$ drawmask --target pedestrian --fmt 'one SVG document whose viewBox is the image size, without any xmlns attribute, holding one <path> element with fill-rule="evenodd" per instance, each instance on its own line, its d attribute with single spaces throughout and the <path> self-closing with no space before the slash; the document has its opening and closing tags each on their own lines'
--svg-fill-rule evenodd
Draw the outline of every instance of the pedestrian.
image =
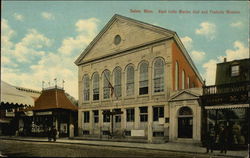
<svg viewBox="0 0 250 158">
<path fill-rule="evenodd" d="M 56 140 L 57 135 L 57 131 L 55 127 L 55 126 L 53 126 L 52 130 L 51 134 L 52 132 L 52 136 L 54 143 Z"/>
<path fill-rule="evenodd" d="M 221 126 L 219 132 L 219 140 L 220 152 L 223 153 L 223 151 L 226 155 L 227 149 L 228 137 L 227 128 L 223 126 Z"/>
<path fill-rule="evenodd" d="M 51 141 L 52 137 L 52 130 L 50 126 L 47 131 L 48 139 L 48 141 Z"/>
<path fill-rule="evenodd" d="M 207 147 L 206 145 L 207 151 L 208 154 L 210 149 L 211 153 L 213 153 L 213 150 L 215 142 L 215 131 L 213 126 L 208 130 L 207 134 L 206 139 L 207 137 L 206 141 L 207 145 L 206 143 Z"/>
</svg>

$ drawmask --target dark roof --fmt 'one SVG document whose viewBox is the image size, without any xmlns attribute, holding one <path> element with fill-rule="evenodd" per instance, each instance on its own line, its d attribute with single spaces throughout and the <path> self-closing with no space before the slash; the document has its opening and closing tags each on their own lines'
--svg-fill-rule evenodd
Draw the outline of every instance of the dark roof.
<svg viewBox="0 0 250 158">
<path fill-rule="evenodd" d="M 248 58 L 246 59 L 236 60 L 228 62 L 219 63 L 217 64 L 216 75 L 216 81 L 215 83 L 216 85 L 227 84 L 241 82 L 250 81 L 250 59 Z M 240 69 L 239 70 L 240 73 L 239 76 L 231 76 L 231 66 L 233 65 L 239 65 Z"/>
<path fill-rule="evenodd" d="M 35 107 L 33 107 L 26 110 L 40 110 L 55 109 L 59 109 L 74 110 L 78 110 L 78 107 L 72 104 L 70 100 L 67 98 L 63 89 L 53 88 L 54 89 L 43 90 L 41 95 L 40 96 L 35 102 Z"/>
</svg>

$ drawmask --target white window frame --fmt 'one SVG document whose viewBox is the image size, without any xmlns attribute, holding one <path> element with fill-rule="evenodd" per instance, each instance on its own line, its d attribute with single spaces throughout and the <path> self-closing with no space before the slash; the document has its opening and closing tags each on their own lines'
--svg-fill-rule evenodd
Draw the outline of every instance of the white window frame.
<svg viewBox="0 0 250 158">
<path fill-rule="evenodd" d="M 153 86 L 154 84 L 153 91 L 154 93 L 163 92 L 164 92 L 164 78 L 165 74 L 164 69 L 165 66 L 164 61 L 162 58 L 159 58 L 155 60 L 154 65 L 154 74 L 153 79 L 154 77 L 154 82 Z M 157 65 L 158 64 L 160 65 Z"/>
<path fill-rule="evenodd" d="M 89 101 L 90 99 L 90 80 L 88 75 L 86 73 L 83 77 L 83 100 L 85 101 Z"/>
<path fill-rule="evenodd" d="M 134 88 L 135 72 L 134 67 L 131 65 L 130 64 L 127 68 L 126 75 L 126 79 L 127 77 L 126 82 L 126 92 L 127 96 L 130 96 L 134 95 Z"/>
<path fill-rule="evenodd" d="M 92 79 L 93 85 L 93 100 L 99 100 L 100 98 L 99 82 L 99 75 L 96 71 L 93 75 L 93 81 Z M 98 99 L 95 99 L 96 96 Z"/>
</svg>

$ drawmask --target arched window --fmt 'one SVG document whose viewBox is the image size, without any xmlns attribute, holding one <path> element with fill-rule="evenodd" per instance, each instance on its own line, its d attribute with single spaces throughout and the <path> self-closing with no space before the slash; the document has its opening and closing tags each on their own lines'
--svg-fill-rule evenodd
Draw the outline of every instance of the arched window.
<svg viewBox="0 0 250 158">
<path fill-rule="evenodd" d="M 115 67 L 114 74 L 114 89 L 115 97 L 121 97 L 122 96 L 121 91 L 121 68 L 117 67 L 116 69 Z"/>
<path fill-rule="evenodd" d="M 187 82 L 187 88 L 190 88 L 190 79 L 188 75 Z"/>
<path fill-rule="evenodd" d="M 182 70 L 182 89 L 185 89 L 185 77 L 186 79 L 185 75 L 185 71 L 183 70 Z"/>
<path fill-rule="evenodd" d="M 192 109 L 188 107 L 184 106 L 186 107 L 181 107 L 179 110 L 179 116 L 189 116 L 193 115 Z"/>
<path fill-rule="evenodd" d="M 179 88 L 179 66 L 177 61 L 176 60 L 175 67 L 175 90 L 178 90 Z"/>
<path fill-rule="evenodd" d="M 99 75 L 97 72 L 93 74 L 93 100 L 99 100 Z"/>
<path fill-rule="evenodd" d="M 135 95 L 134 94 L 134 67 L 130 65 L 130 66 L 127 67 L 127 71 L 126 75 L 127 79 L 126 86 L 126 92 L 127 96 Z"/>
<path fill-rule="evenodd" d="M 140 95 L 147 94 L 148 94 L 148 64 L 147 62 L 143 62 L 142 64 L 141 62 L 140 69 L 140 73 L 139 88 L 139 93 Z"/>
<path fill-rule="evenodd" d="M 107 70 L 106 69 L 103 73 L 103 78 L 102 76 L 103 80 L 103 98 L 106 99 L 110 98 L 110 72 Z"/>
<path fill-rule="evenodd" d="M 158 58 L 154 63 L 154 92 L 163 92 L 164 90 L 164 61 L 160 58 Z"/>
<path fill-rule="evenodd" d="M 88 101 L 89 99 L 90 88 L 89 83 L 89 77 L 86 73 L 83 78 L 83 99 L 84 101 Z"/>
</svg>

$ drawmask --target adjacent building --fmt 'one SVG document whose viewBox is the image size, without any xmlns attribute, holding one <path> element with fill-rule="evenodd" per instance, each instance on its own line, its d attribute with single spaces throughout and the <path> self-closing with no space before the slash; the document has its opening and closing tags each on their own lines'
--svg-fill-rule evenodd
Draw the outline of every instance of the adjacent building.
<svg viewBox="0 0 250 158">
<path fill-rule="evenodd" d="M 78 107 L 74 105 L 67 97 L 63 88 L 56 86 L 53 87 L 49 87 L 43 89 L 41 94 L 35 102 L 35 106 L 30 108 L 25 109 L 20 111 L 18 116 L 19 118 L 19 131 L 20 135 L 35 136 L 47 136 L 48 130 L 54 126 L 59 133 L 59 137 L 72 137 L 77 134 L 77 130 L 74 129 L 77 127 L 77 113 Z"/>
<path fill-rule="evenodd" d="M 1 96 L 0 115 L 0 135 L 15 135 L 15 133 L 17 129 L 17 121 L 15 116 L 15 112 L 20 109 L 21 109 L 34 106 L 34 99 L 29 95 L 28 95 L 17 89 L 13 86 L 7 83 L 8 82 L 1 81 Z"/>
<path fill-rule="evenodd" d="M 200 141 L 200 107 L 198 102 L 203 82 L 201 77 L 176 32 L 136 20 L 119 15 L 114 15 L 111 19 L 81 54 L 75 62 L 78 67 L 79 102 L 78 119 L 79 135 L 82 136 L 101 138 L 111 135 L 123 138 L 140 138 L 149 142 L 172 141 L 183 139 L 187 139 L 193 141 Z M 184 132 L 187 127 L 189 132 Z"/>
<path fill-rule="evenodd" d="M 250 59 L 235 60 L 227 62 L 225 58 L 223 63 L 217 63 L 216 78 L 215 85 L 203 87 L 203 96 L 201 97 L 203 112 L 203 118 L 202 122 L 203 126 L 202 130 L 203 140 L 205 140 L 205 134 L 211 127 L 215 127 L 218 133 L 219 126 L 223 126 L 227 129 L 228 133 L 228 143 L 229 147 L 247 147 L 247 144 L 249 144 L 249 115 L 250 93 Z"/>
</svg>

